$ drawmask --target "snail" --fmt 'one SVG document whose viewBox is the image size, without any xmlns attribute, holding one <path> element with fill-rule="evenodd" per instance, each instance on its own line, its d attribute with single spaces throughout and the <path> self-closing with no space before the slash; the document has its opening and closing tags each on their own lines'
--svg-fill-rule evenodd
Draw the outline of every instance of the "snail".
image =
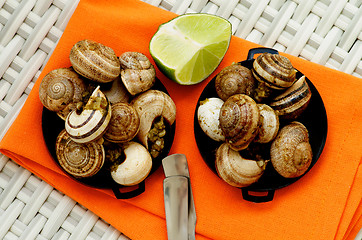
<svg viewBox="0 0 362 240">
<path fill-rule="evenodd" d="M 44 107 L 51 111 L 56 112 L 58 116 L 65 120 L 68 114 L 77 107 L 77 103 L 80 103 L 82 100 L 84 91 L 86 90 L 86 85 L 76 72 L 69 68 L 61 68 L 50 71 L 43 79 L 40 84 L 39 91 L 39 97 Z"/>
<path fill-rule="evenodd" d="M 131 105 L 135 108 L 139 116 L 140 120 L 140 128 L 137 137 L 142 144 L 149 150 L 148 141 L 149 140 L 148 136 L 154 122 L 157 117 L 161 117 L 171 126 L 175 122 L 176 118 L 176 105 L 168 94 L 158 90 L 149 90 L 138 95 L 131 101 Z"/>
<path fill-rule="evenodd" d="M 69 57 L 71 63 L 75 71 L 81 75 L 91 80 L 99 83 L 103 83 L 110 82 L 114 80 L 119 76 L 120 72 L 120 63 L 118 58 L 113 49 L 100 43 L 90 40 L 85 39 L 77 42 L 71 49 Z"/>
<path fill-rule="evenodd" d="M 271 107 L 265 104 L 258 104 L 258 106 L 260 113 L 260 126 L 258 130 L 258 133 L 254 139 L 254 142 L 263 143 L 267 143 L 273 140 L 276 136 L 279 130 L 279 117 Z"/>
<path fill-rule="evenodd" d="M 279 132 L 277 136 L 272 143 L 270 151 L 270 156 L 272 164 L 277 172 L 282 176 L 286 178 L 293 178 L 298 177 L 305 173 L 308 169 L 311 163 L 313 155 L 310 143 L 309 142 L 308 130 L 302 123 L 295 121 L 287 125 L 282 128 Z"/>
<path fill-rule="evenodd" d="M 270 101 L 270 105 L 276 112 L 280 118 L 287 119 L 295 119 L 300 116 L 301 113 L 305 110 L 309 103 L 311 98 L 311 92 L 304 75 L 297 80 L 294 84 L 285 91 Z"/>
<path fill-rule="evenodd" d="M 110 121 L 107 129 L 103 137 L 107 140 L 111 142 L 119 143 L 126 142 L 131 140 L 135 137 L 138 132 L 140 125 L 140 120 L 137 112 L 131 104 L 125 103 L 116 103 L 111 106 L 111 112 L 112 112 Z"/>
<path fill-rule="evenodd" d="M 202 101 L 201 100 L 200 105 L 197 112 L 198 122 L 201 128 L 207 136 L 216 141 L 225 141 L 225 137 L 220 127 L 219 120 L 220 109 L 224 102 L 222 99 L 218 98 L 209 98 Z"/>
<path fill-rule="evenodd" d="M 64 128 L 59 134 L 56 140 L 56 153 L 59 164 L 66 172 L 77 178 L 84 178 L 94 176 L 102 167 L 104 163 L 105 159 L 105 151 L 102 144 L 96 141 L 88 143 L 82 144 L 77 143 L 73 141 L 65 130 Z"/>
<path fill-rule="evenodd" d="M 245 187 L 250 185 L 255 182 L 261 177 L 264 172 L 267 163 L 262 160 L 257 161 L 255 160 L 243 158 L 238 151 L 233 150 L 227 143 L 223 143 L 217 150 L 216 155 L 216 159 L 215 164 L 218 175 L 227 183 L 232 186 L 237 187 Z"/>
<path fill-rule="evenodd" d="M 118 78 L 111 82 L 110 86 L 108 86 L 104 84 L 102 86 L 102 92 L 104 93 L 111 104 L 115 104 L 121 102 L 129 102 L 130 98 L 130 95 L 125 87 L 122 82 L 120 78 L 118 76 Z"/>
<path fill-rule="evenodd" d="M 137 52 L 124 52 L 119 58 L 121 66 L 121 78 L 124 85 L 130 94 L 133 95 L 149 90 L 153 86 L 155 82 L 156 76 L 155 68 L 154 67 L 149 60 L 144 54 Z"/>
<path fill-rule="evenodd" d="M 150 172 L 152 168 L 152 159 L 150 154 L 144 146 L 136 142 L 131 141 L 126 143 L 122 146 L 125 157 L 125 159 L 123 162 L 119 163 L 116 162 L 113 166 L 111 171 L 111 175 L 114 181 L 121 185 L 130 186 L 135 185 L 143 181 L 147 177 Z"/>
<path fill-rule="evenodd" d="M 71 139 L 76 142 L 80 143 L 84 143 L 92 141 L 98 139 L 102 136 L 106 129 L 111 118 L 111 107 L 105 95 L 100 91 L 99 85 L 93 92 L 80 114 L 77 110 L 73 110 L 66 119 L 65 124 L 65 128 Z"/>
<path fill-rule="evenodd" d="M 256 81 L 253 76 L 251 70 L 239 64 L 233 64 L 228 66 L 221 70 L 216 77 L 215 82 L 215 87 L 217 94 L 222 100 L 226 101 L 229 96 L 240 93 L 245 94 L 251 96 L 256 86 Z"/>
<path fill-rule="evenodd" d="M 263 53 L 254 60 L 253 65 L 252 72 L 254 76 L 258 81 L 258 86 L 255 91 L 254 96 L 257 102 L 261 102 L 266 99 L 276 90 L 281 90 L 290 87 L 296 80 L 296 69 L 294 69 L 289 59 L 288 58 L 278 54 Z"/>
<path fill-rule="evenodd" d="M 220 117 L 219 115 L 220 126 L 227 142 L 229 143 L 231 148 L 237 151 L 245 149 L 258 133 L 260 113 L 259 109 L 256 102 L 250 97 L 244 94 L 237 94 L 230 97 L 225 101 L 220 110 Z"/>
</svg>

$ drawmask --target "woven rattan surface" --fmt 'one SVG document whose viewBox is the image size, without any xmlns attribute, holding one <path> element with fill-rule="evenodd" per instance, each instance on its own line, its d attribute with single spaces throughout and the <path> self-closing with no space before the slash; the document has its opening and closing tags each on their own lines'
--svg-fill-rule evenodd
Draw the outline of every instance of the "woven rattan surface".
<svg viewBox="0 0 362 240">
<path fill-rule="evenodd" d="M 362 78 L 362 0 L 210 0 L 142 0 L 150 4 L 179 14 L 201 12 L 222 16 L 232 23 L 234 35 L 259 44 L 279 50 Z M 18 114 L 48 58 L 51 54 L 77 5 L 78 1 L 71 0 L 0 0 L 0 140 Z M 49 185 L 5 156 L 0 154 L 0 239 L 128 239 L 113 227 L 81 205 Z M 358 234 L 357 239 L 362 239 Z"/>
</svg>

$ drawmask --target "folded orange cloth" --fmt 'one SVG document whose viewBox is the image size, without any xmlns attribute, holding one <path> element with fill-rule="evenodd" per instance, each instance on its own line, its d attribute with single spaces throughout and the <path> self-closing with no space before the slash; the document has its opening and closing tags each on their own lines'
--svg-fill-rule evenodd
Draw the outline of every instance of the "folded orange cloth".
<svg viewBox="0 0 362 240">
<path fill-rule="evenodd" d="M 177 106 L 177 124 L 174 142 L 170 153 L 182 153 L 186 155 L 189 165 L 197 215 L 196 239 L 353 239 L 362 225 L 361 215 L 362 179 L 361 155 L 362 80 L 358 78 L 292 56 L 288 56 L 295 67 L 306 75 L 314 84 L 323 98 L 328 117 L 328 135 L 325 147 L 320 159 L 308 174 L 290 186 L 277 190 L 271 202 L 257 204 L 243 200 L 240 190 L 229 186 L 209 170 L 200 155 L 194 138 L 193 127 L 193 117 L 198 98 L 208 81 L 224 67 L 238 61 L 245 60 L 249 49 L 258 45 L 233 36 L 228 52 L 219 67 L 209 79 L 197 85 L 191 86 L 181 86 L 169 80 L 157 70 L 157 75 L 166 87 Z M 66 176 L 53 161 L 44 143 L 41 124 L 42 106 L 38 97 L 39 81 L 52 69 L 70 66 L 69 53 L 73 44 L 82 39 L 92 39 L 113 48 L 118 55 L 126 51 L 138 51 L 144 53 L 151 59 L 148 49 L 148 43 L 160 24 L 166 22 L 177 15 L 136 0 L 109 1 L 89 0 L 81 0 L 56 48 L 35 85 L 18 117 L 0 143 L 1 152 L 40 177 L 53 186 L 74 199 L 104 219 L 132 239 L 167 239 L 163 199 L 163 183 L 164 175 L 161 167 L 146 179 L 146 192 L 129 200 L 117 200 L 110 190 L 101 190 L 84 186 Z"/>
</svg>

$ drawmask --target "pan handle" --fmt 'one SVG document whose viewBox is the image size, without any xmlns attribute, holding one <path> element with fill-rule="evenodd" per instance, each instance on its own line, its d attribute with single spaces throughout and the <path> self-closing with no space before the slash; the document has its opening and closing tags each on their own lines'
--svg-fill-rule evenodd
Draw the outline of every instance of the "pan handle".
<svg viewBox="0 0 362 240">
<path fill-rule="evenodd" d="M 264 53 L 279 54 L 277 50 L 270 48 L 262 47 L 258 47 L 260 48 L 254 48 L 250 49 L 247 56 L 247 60 L 249 60 L 253 59 L 255 54 Z"/>
<path fill-rule="evenodd" d="M 127 199 L 135 197 L 139 195 L 145 191 L 145 181 L 144 181 L 133 187 L 120 187 L 120 185 L 115 184 L 112 186 L 112 190 L 115 195 L 116 198 L 119 199 Z M 127 191 L 121 191 L 121 189 L 127 189 Z"/>
<path fill-rule="evenodd" d="M 260 196 L 252 195 L 249 192 L 249 190 L 242 188 L 241 191 L 242 191 L 242 195 L 245 201 L 246 200 L 251 202 L 260 203 L 272 201 L 274 196 L 275 190 L 269 190 L 267 191 L 267 195 Z"/>
</svg>

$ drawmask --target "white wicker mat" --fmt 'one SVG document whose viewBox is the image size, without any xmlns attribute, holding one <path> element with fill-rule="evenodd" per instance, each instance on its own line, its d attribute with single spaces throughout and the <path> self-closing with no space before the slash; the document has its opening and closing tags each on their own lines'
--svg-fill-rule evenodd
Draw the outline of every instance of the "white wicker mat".
<svg viewBox="0 0 362 240">
<path fill-rule="evenodd" d="M 362 0 L 209 0 L 141 0 L 148 3 L 178 14 L 198 12 L 212 13 L 224 17 L 232 23 L 234 35 L 326 66 L 360 77 L 362 76 Z M 18 114 L 41 71 L 57 42 L 77 5 L 78 1 L 68 0 L 0 0 L 0 140 Z M 5 156 L 0 154 L 0 239 L 128 239 L 113 227 L 81 205 L 49 185 Z M 362 233 L 355 238 L 361 240 Z"/>
</svg>

